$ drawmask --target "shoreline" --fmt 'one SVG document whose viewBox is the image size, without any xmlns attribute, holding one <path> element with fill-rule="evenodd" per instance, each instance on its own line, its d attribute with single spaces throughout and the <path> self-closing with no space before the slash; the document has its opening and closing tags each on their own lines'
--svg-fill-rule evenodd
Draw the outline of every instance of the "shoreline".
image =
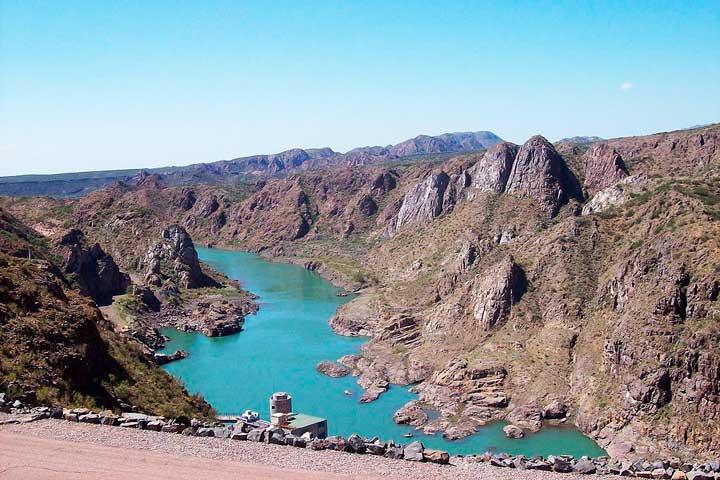
<svg viewBox="0 0 720 480">
<path fill-rule="evenodd" d="M 207 241 L 202 244 L 203 248 L 255 254 L 270 262 L 296 265 L 314 272 L 337 288 L 342 289 L 345 293 L 352 294 L 361 294 L 358 291 L 358 285 L 348 278 L 341 272 L 329 266 L 322 262 L 313 260 L 309 257 L 286 255 L 272 255 L 268 249 L 260 252 L 231 246 L 226 244 L 216 244 L 210 245 Z M 305 267 L 309 263 L 315 263 L 319 267 L 311 269 Z"/>
<path fill-rule="evenodd" d="M 210 246 L 206 244 L 203 248 L 222 250 L 229 252 L 249 253 L 257 255 L 263 260 L 274 263 L 294 265 L 316 273 L 335 287 L 343 289 L 347 292 L 346 283 L 341 280 L 343 275 L 339 272 L 319 262 L 317 263 L 325 268 L 307 268 L 307 264 L 313 262 L 309 257 L 284 255 L 276 256 L 271 255 L 271 250 L 265 250 L 266 254 L 245 249 L 233 248 L 226 245 Z M 563 428 L 580 432 L 583 436 L 589 439 L 606 453 L 605 449 L 599 445 L 597 441 L 580 430 L 575 423 L 565 422 L 571 418 L 567 417 L 561 422 L 542 423 L 541 429 L 552 428 Z M 479 426 L 473 433 L 454 439 L 448 439 L 447 442 L 461 441 L 472 437 L 481 434 L 482 428 L 494 423 L 505 422 L 509 425 L 513 423 L 506 420 L 504 414 L 497 416 L 485 425 Z M 357 384 L 364 391 L 368 390 L 361 386 L 359 380 L 363 374 L 363 371 L 351 373 Z M 337 331 L 332 325 L 331 318 L 327 322 L 334 334 L 345 337 L 350 336 Z M 409 385 L 391 384 L 394 388 L 408 388 Z M 413 401 L 419 401 L 420 397 L 419 392 L 412 392 L 415 397 Z M 435 411 L 439 411 L 440 407 L 430 404 L 429 406 Z M 365 340 L 364 345 L 371 341 L 373 337 L 363 337 Z M 397 412 L 387 412 L 388 417 L 393 418 Z M 339 359 L 325 359 L 336 363 Z M 362 290 L 352 295 L 362 295 Z M 479 455 L 485 452 L 474 452 Z M 340 307 L 334 311 L 336 315 Z M 439 430 L 440 434 L 445 430 Z M 255 293 L 249 291 L 250 295 Z"/>
</svg>

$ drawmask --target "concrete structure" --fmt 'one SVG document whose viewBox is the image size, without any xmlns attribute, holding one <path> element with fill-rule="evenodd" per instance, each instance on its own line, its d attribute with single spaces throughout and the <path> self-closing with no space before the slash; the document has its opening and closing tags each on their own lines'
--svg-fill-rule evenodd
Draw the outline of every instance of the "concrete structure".
<svg viewBox="0 0 720 480">
<path fill-rule="evenodd" d="M 286 392 L 277 392 L 272 394 L 270 398 L 270 413 L 271 417 L 277 413 L 281 413 L 288 414 L 292 413 L 292 397 Z"/>
<path fill-rule="evenodd" d="M 324 438 L 328 436 L 327 419 L 292 412 L 292 397 L 286 392 L 274 392 L 270 398 L 270 412 L 271 424 L 280 427 L 294 435 L 300 436 L 305 433 L 310 432 L 315 438 Z"/>
<path fill-rule="evenodd" d="M 315 438 L 323 438 L 327 437 L 327 421 L 326 419 L 303 414 L 293 414 L 287 417 L 288 421 L 286 428 L 294 435 L 299 436 L 309 431 Z"/>
<path fill-rule="evenodd" d="M 273 413 L 271 416 L 271 423 L 272 425 L 276 425 L 281 427 L 285 427 L 288 423 L 288 414 L 284 413 Z"/>
</svg>

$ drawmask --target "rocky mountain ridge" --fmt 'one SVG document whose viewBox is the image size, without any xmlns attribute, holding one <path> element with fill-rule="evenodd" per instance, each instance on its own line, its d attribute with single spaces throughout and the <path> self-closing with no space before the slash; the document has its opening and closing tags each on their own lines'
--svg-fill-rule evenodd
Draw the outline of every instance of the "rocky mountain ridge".
<svg viewBox="0 0 720 480">
<path fill-rule="evenodd" d="M 444 160 L 411 164 L 331 167 L 264 182 L 241 195 L 226 187 L 197 185 L 173 188 L 150 176 L 139 186 L 116 184 L 77 201 L 35 200 L 36 210 L 24 200 L 6 200 L 5 205 L 39 230 L 50 231 L 65 220 L 88 229 L 95 238 L 117 238 L 119 257 L 131 265 L 138 256 L 122 246 L 124 237 L 173 218 L 198 241 L 255 251 L 304 265 L 319 272 L 334 272 L 346 287 L 362 293 L 340 308 L 330 324 L 339 334 L 371 336 L 359 355 L 337 359 L 366 391 L 362 401 L 373 401 L 391 384 L 414 385 L 421 407 L 439 411 L 438 418 L 422 420 L 411 405 L 397 418 L 408 418 L 426 431 L 461 439 L 489 421 L 503 418 L 528 431 L 550 422 L 571 421 L 616 457 L 636 457 L 649 453 L 690 457 L 718 455 L 718 384 L 717 362 L 720 202 L 720 126 L 599 142 L 591 145 L 551 144 L 538 135 L 520 146 L 502 142 L 484 152 L 459 155 Z"/>
<path fill-rule="evenodd" d="M 44 195 L 62 198 L 78 197 L 117 181 L 137 183 L 149 174 L 157 176 L 165 185 L 182 185 L 202 183 L 211 184 L 230 184 L 279 177 L 303 171 L 336 166 L 367 165 L 420 156 L 483 150 L 502 140 L 490 131 L 448 133 L 437 136 L 421 135 L 394 145 L 356 148 L 346 153 L 336 152 L 329 148 L 295 148 L 275 154 L 250 156 L 214 162 L 194 164 L 182 167 L 164 167 L 144 170 L 126 170 L 49 175 L 28 175 L 12 177 L 0 177 L 0 195 L 21 196 L 35 196 Z"/>
</svg>

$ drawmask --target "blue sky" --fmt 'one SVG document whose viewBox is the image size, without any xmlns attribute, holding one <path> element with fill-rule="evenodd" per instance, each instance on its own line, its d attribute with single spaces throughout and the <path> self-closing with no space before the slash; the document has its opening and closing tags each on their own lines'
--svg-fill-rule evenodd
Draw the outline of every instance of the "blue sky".
<svg viewBox="0 0 720 480">
<path fill-rule="evenodd" d="M 394 143 L 422 133 L 435 134 L 452 131 L 489 130 L 518 143 L 539 132 L 552 140 L 573 135 L 627 136 L 720 121 L 720 1 L 536 2 L 260 1 L 62 1 L 0 0 L 0 175 L 177 165 L 279 151 L 292 147 L 330 146 L 340 152 L 356 146 Z"/>
</svg>

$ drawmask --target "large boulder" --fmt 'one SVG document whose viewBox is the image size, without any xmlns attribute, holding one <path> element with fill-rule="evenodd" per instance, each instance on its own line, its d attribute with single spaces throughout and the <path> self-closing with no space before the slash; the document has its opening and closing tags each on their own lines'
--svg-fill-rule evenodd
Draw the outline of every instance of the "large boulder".
<svg viewBox="0 0 720 480">
<path fill-rule="evenodd" d="M 585 459 L 581 459 L 573 465 L 573 470 L 575 473 L 586 474 L 592 474 L 596 472 L 596 467 L 592 461 Z"/>
<path fill-rule="evenodd" d="M 567 406 L 556 400 L 549 404 L 543 408 L 543 417 L 546 419 L 561 419 L 566 418 L 568 410 Z"/>
<path fill-rule="evenodd" d="M 354 453 L 358 453 L 360 454 L 365 453 L 366 447 L 364 441 L 358 434 L 353 434 L 348 437 L 347 441 L 347 445 L 346 449 Z"/>
<path fill-rule="evenodd" d="M 553 463 L 552 469 L 556 472 L 563 473 L 568 473 L 573 471 L 573 462 L 571 459 L 562 457 L 555 457 Z"/>
<path fill-rule="evenodd" d="M 331 450 L 342 451 L 346 451 L 347 441 L 341 436 L 330 436 L 325 439 L 327 445 L 327 449 Z"/>
<path fill-rule="evenodd" d="M 248 432 L 247 439 L 247 440 L 256 442 L 260 442 L 264 441 L 265 437 L 265 430 L 261 428 L 256 428 Z"/>
<path fill-rule="evenodd" d="M 420 462 L 424 460 L 423 459 L 424 445 L 419 441 L 415 441 L 404 447 L 403 452 L 403 459 L 410 461 L 416 461 Z"/>
<path fill-rule="evenodd" d="M 449 464 L 449 456 L 448 452 L 440 450 L 428 449 L 423 449 L 423 461 L 428 462 L 442 464 Z"/>
<path fill-rule="evenodd" d="M 402 459 L 404 454 L 404 450 L 402 446 L 394 445 L 388 445 L 384 457 L 394 459 Z"/>
<path fill-rule="evenodd" d="M 524 437 L 524 433 L 522 429 L 515 425 L 510 425 L 503 427 L 503 431 L 508 438 L 517 439 Z"/>
</svg>

